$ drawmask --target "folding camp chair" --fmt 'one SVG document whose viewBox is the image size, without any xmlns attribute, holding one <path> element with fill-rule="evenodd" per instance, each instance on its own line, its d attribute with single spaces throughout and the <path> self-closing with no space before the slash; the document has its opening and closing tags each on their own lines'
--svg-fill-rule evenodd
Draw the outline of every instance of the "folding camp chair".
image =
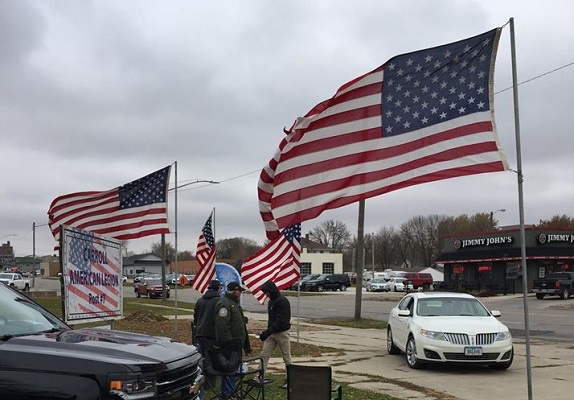
<svg viewBox="0 0 574 400">
<path fill-rule="evenodd" d="M 261 357 L 257 357 L 241 359 L 241 346 L 238 340 L 224 343 L 212 343 L 204 352 L 203 369 L 207 374 L 217 376 L 221 379 L 226 379 L 234 381 L 234 388 L 229 390 L 227 394 L 221 393 L 219 387 L 216 382 L 210 382 L 208 379 L 204 385 L 204 397 L 210 400 L 239 398 L 237 399 L 264 400 L 264 385 L 270 381 L 264 379 L 264 374 L 263 361 Z"/>
<path fill-rule="evenodd" d="M 342 400 L 342 387 L 339 385 L 332 387 L 332 371 L 330 366 L 309 366 L 290 364 L 287 368 L 287 400 L 305 400 L 309 399 L 318 400 Z M 334 392 L 336 397 L 331 397 Z"/>
</svg>

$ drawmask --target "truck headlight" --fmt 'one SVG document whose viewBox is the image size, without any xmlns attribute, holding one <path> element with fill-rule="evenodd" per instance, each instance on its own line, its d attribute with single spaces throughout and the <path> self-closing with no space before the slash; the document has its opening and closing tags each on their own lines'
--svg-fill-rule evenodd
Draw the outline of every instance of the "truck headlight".
<svg viewBox="0 0 574 400">
<path fill-rule="evenodd" d="M 499 332 L 496 337 L 495 341 L 502 341 L 511 339 L 511 336 L 510 331 L 507 331 L 503 332 Z"/>
<path fill-rule="evenodd" d="M 445 341 L 447 340 L 445 336 L 442 332 L 432 331 L 430 331 L 423 329 L 420 330 L 420 335 L 427 338 L 435 340 L 440 340 Z"/>
<path fill-rule="evenodd" d="M 109 378 L 109 387 L 110 393 L 117 396 L 122 399 L 131 400 L 147 399 L 156 396 L 156 381 L 154 377 L 146 376 L 148 377 L 142 376 L 126 375 L 124 376 L 118 375 Z"/>
</svg>

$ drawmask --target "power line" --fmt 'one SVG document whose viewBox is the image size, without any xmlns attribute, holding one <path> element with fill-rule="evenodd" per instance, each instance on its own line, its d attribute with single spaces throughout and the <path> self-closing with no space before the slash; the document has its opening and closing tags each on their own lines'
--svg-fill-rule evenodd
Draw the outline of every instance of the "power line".
<svg viewBox="0 0 574 400">
<path fill-rule="evenodd" d="M 570 62 L 570 63 L 563 65 L 552 70 L 539 75 L 524 81 L 518 83 L 518 86 L 535 80 L 560 70 L 570 66 L 574 65 L 574 62 Z M 498 94 L 508 90 L 512 89 L 512 86 L 499 91 L 495 92 L 495 94 Z"/>
</svg>

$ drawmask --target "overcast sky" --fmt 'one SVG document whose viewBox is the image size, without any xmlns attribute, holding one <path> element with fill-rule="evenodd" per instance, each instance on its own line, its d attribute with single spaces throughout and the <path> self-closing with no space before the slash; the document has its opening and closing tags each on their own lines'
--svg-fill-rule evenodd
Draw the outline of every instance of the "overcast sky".
<svg viewBox="0 0 574 400">
<path fill-rule="evenodd" d="M 0 209 L 0 242 L 10 241 L 17 257 L 33 253 L 32 224 L 47 225 L 47 210 L 54 197 L 76 191 L 112 189 L 177 161 L 179 185 L 198 180 L 221 181 L 218 185 L 193 184 L 178 192 L 178 249 L 195 251 L 200 229 L 214 206 L 216 240 L 238 236 L 250 238 L 262 245 L 265 237 L 258 211 L 257 184 L 260 169 L 270 160 L 284 134 L 283 128 L 335 93 L 338 86 L 380 65 L 393 56 L 470 37 L 505 24 L 511 16 L 515 18 L 519 82 L 574 62 L 574 2 L 557 0 L 475 1 L 468 0 L 400 1 L 234 1 L 0 0 L 0 164 L 1 172 Z M 558 214 L 573 215 L 574 182 L 572 178 L 574 65 L 520 86 L 519 94 L 526 224 Z M 415 215 L 458 215 L 507 209 L 494 215 L 501 225 L 519 224 L 517 175 L 509 171 L 454 179 L 411 187 L 366 201 L 365 232 L 373 232 L 384 226 L 399 226 Z M 517 167 L 512 94 L 511 90 L 495 95 L 495 115 L 500 142 L 512 169 Z M 509 26 L 504 28 L 496 61 L 495 92 L 512 85 Z M 342 220 L 352 232 L 356 231 L 358 204 L 325 212 L 322 217 L 302 223 L 303 234 L 327 219 Z M 36 229 L 36 255 L 53 254 L 54 241 L 46 225 Z M 130 240 L 128 250 L 145 253 L 159 237 Z M 174 199 L 170 196 L 170 226 L 175 227 Z"/>
</svg>

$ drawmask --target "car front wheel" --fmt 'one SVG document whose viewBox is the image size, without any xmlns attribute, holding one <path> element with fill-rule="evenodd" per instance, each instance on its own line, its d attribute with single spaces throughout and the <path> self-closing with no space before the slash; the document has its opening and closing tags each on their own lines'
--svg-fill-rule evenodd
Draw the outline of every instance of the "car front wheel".
<svg viewBox="0 0 574 400">
<path fill-rule="evenodd" d="M 343 283 L 340 287 L 340 291 L 346 291 L 347 289 L 346 285 L 344 284 Z"/>
<path fill-rule="evenodd" d="M 567 300 L 570 296 L 570 290 L 568 288 L 564 288 L 561 294 L 561 299 L 563 300 Z"/>
<path fill-rule="evenodd" d="M 410 336 L 407 343 L 406 348 L 405 354 L 407 363 L 409 367 L 415 369 L 419 369 L 423 367 L 423 363 L 418 359 L 415 340 L 412 336 Z"/>
<path fill-rule="evenodd" d="M 323 285 L 322 287 L 321 285 L 317 287 L 317 291 L 319 292 L 323 292 L 324 290 Z"/>
<path fill-rule="evenodd" d="M 392 331 L 390 325 L 387 330 L 387 349 L 388 353 L 392 355 L 399 354 L 400 352 L 399 348 L 394 344 L 393 339 Z"/>
</svg>

